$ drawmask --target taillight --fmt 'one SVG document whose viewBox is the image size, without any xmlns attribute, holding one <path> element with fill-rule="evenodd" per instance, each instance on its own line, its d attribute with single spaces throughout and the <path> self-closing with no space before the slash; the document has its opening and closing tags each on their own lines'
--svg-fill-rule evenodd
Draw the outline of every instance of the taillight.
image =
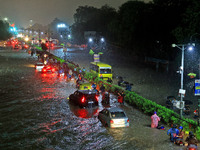
<svg viewBox="0 0 200 150">
<path fill-rule="evenodd" d="M 50 66 L 48 66 L 47 69 L 50 69 Z"/>
<path fill-rule="evenodd" d="M 96 97 L 96 101 L 98 101 L 98 96 L 96 94 L 95 99 Z"/>
<path fill-rule="evenodd" d="M 110 123 L 113 124 L 115 122 L 112 120 L 110 120 Z"/>
<path fill-rule="evenodd" d="M 189 150 L 196 150 L 196 148 L 189 148 Z"/>
<path fill-rule="evenodd" d="M 55 68 L 54 69 L 53 67 L 52 72 L 55 72 Z"/>
<path fill-rule="evenodd" d="M 83 103 L 86 101 L 84 96 L 81 100 L 82 104 Z"/>
<path fill-rule="evenodd" d="M 129 119 L 127 121 L 129 124 Z"/>
<path fill-rule="evenodd" d="M 46 72 L 48 70 L 44 69 L 43 68 L 43 72 Z"/>
</svg>

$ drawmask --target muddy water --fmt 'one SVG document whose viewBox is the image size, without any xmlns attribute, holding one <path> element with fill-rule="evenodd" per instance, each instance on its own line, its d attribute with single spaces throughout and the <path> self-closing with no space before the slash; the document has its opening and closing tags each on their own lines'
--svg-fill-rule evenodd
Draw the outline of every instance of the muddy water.
<svg viewBox="0 0 200 150">
<path fill-rule="evenodd" d="M 124 149 L 137 150 L 157 150 L 161 149 L 164 150 L 183 149 L 170 143 L 166 131 L 162 131 L 150 128 L 150 117 L 142 114 L 140 111 L 126 104 L 122 106 L 116 103 L 116 97 L 111 94 L 111 106 L 117 106 L 123 109 L 128 115 L 130 122 L 130 127 L 128 128 L 111 129 L 103 127 L 97 118 L 98 112 L 104 108 L 99 102 L 99 107 L 91 109 L 82 109 L 69 103 L 67 97 L 76 90 L 75 88 L 74 81 L 66 81 L 66 79 L 57 77 L 57 74 L 42 74 L 34 70 L 34 65 L 36 58 L 29 56 L 26 52 L 12 51 L 0 51 L 0 133 L 0 149 L 52 149 L 59 150 L 66 149 L 73 150 L 107 149 L 120 150 Z"/>
</svg>

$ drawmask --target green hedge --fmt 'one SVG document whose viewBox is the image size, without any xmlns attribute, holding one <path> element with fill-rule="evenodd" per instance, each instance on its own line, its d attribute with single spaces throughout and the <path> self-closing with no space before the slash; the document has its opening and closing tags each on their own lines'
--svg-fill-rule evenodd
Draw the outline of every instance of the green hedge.
<svg viewBox="0 0 200 150">
<path fill-rule="evenodd" d="M 184 131 L 190 132 L 188 131 L 193 131 L 195 134 L 198 140 L 200 140 L 200 128 L 197 123 L 197 122 L 191 119 L 183 118 L 181 119 L 179 114 L 178 114 L 170 109 L 167 108 L 143 97 L 139 95 L 132 91 L 125 91 L 125 101 L 131 105 L 144 112 L 145 114 L 152 115 L 152 114 L 155 110 L 160 118 L 161 116 L 161 120 L 165 123 L 170 126 L 173 124 L 176 124 L 184 127 Z M 111 84 L 98 78 L 98 75 L 94 73 L 88 72 L 86 72 L 82 75 L 90 82 L 94 82 L 100 85 L 103 83 L 104 83 L 106 90 L 110 91 L 108 92 L 116 93 L 116 91 L 119 91 L 124 90 L 121 87 L 113 84 Z M 56 59 L 62 63 L 67 63 L 71 69 L 74 69 L 75 65 L 69 63 L 64 60 L 59 58 L 55 56 L 52 57 L 55 59 Z M 82 69 L 78 67 L 77 70 Z"/>
</svg>

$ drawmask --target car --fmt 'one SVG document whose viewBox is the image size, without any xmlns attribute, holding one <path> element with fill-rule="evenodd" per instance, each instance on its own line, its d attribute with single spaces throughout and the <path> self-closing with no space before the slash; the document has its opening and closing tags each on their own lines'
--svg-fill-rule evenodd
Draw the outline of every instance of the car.
<svg viewBox="0 0 200 150">
<path fill-rule="evenodd" d="M 106 108 L 99 112 L 98 118 L 102 123 L 104 126 L 112 128 L 125 127 L 129 127 L 129 120 L 127 116 L 123 110 L 117 107 L 112 107 L 110 108 Z"/>
<path fill-rule="evenodd" d="M 69 96 L 69 101 L 75 104 L 80 106 L 81 107 L 89 107 L 98 106 L 98 97 L 95 91 L 91 90 L 78 90 L 76 91 L 72 94 Z"/>
<path fill-rule="evenodd" d="M 44 66 L 42 69 L 42 73 L 46 73 L 49 72 L 54 73 L 56 69 L 55 68 L 48 65 L 49 66 Z"/>
<path fill-rule="evenodd" d="M 38 71 L 42 71 L 42 70 L 44 66 L 45 65 L 41 62 L 37 62 L 35 65 L 35 69 Z"/>
<path fill-rule="evenodd" d="M 77 84 L 77 88 L 80 90 L 91 90 L 92 89 L 91 84 L 90 82 L 79 81 Z"/>
</svg>

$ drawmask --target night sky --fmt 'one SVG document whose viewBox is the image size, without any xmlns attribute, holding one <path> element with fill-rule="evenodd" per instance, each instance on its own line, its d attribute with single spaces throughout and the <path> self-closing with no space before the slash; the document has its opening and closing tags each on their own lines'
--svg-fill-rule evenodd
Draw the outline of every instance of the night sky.
<svg viewBox="0 0 200 150">
<path fill-rule="evenodd" d="M 67 22 L 70 26 L 73 22 L 73 15 L 78 7 L 79 6 L 86 6 L 84 5 L 93 6 L 99 8 L 104 5 L 106 4 L 117 9 L 122 4 L 128 1 L 129 0 L 0 0 L 0 13 L 1 19 L 5 17 L 8 17 L 10 22 L 15 22 L 16 26 L 27 27 L 28 25 L 30 20 L 33 20 L 33 24 L 35 23 L 39 23 L 45 25 L 49 24 L 56 17 L 62 20 Z M 147 2 L 150 0 L 145 0 L 143 1 Z"/>
</svg>

